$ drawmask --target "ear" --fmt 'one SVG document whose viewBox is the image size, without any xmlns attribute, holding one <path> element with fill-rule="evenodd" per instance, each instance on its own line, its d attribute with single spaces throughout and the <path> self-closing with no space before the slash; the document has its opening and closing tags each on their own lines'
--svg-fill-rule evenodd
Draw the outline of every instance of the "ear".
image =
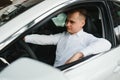
<svg viewBox="0 0 120 80">
<path fill-rule="evenodd" d="M 82 28 L 85 24 L 85 20 L 81 20 L 81 26 Z"/>
</svg>

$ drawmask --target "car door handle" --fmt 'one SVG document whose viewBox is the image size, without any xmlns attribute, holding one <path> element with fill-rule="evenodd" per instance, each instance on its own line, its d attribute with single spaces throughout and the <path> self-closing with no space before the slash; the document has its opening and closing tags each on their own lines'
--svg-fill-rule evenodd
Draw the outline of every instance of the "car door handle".
<svg viewBox="0 0 120 80">
<path fill-rule="evenodd" d="M 114 70 L 115 73 L 119 73 L 120 71 L 120 59 L 117 63 L 117 64 Z"/>
</svg>

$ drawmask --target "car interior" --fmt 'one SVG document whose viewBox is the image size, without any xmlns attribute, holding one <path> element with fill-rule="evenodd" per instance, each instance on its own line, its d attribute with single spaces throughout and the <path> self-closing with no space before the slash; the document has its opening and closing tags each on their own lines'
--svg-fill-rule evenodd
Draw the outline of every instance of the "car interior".
<svg viewBox="0 0 120 80">
<path fill-rule="evenodd" d="M 33 58 L 48 64 L 51 65 L 55 64 L 54 63 L 55 57 L 56 45 L 38 45 L 27 43 L 24 42 L 23 37 L 21 38 L 23 39 L 17 39 L 6 48 L 2 51 L 1 50 L 0 57 L 1 57 L 5 59 L 8 63 L 11 63 L 17 59 L 21 57 L 28 57 Z M 65 12 L 62 12 L 54 16 L 48 20 L 41 24 L 41 22 L 37 24 L 28 30 L 27 34 L 25 32 L 24 35 L 25 35 L 30 34 L 44 34 L 46 35 L 59 33 L 65 31 L 66 31 L 65 25 L 65 21 L 66 17 Z M 102 26 L 101 20 L 99 18 L 100 13 L 98 8 L 94 6 L 86 7 L 87 6 L 82 6 L 82 8 L 84 8 L 88 11 L 88 15 L 86 21 L 86 25 L 85 23 L 84 29 L 85 31 L 92 34 L 97 37 L 103 37 Z M 67 65 L 63 65 L 56 68 L 58 68 L 62 70 L 64 70 L 64 69 L 74 65 L 83 61 L 90 58 L 91 57 L 95 55 L 91 55 L 89 56 L 88 56 L 80 60 L 74 62 Z M 0 70 L 2 70 L 6 65 L 7 67 L 7 64 L 3 64 L 2 60 L 0 63 Z M 62 19 L 61 20 L 61 21 L 58 20 Z"/>
</svg>

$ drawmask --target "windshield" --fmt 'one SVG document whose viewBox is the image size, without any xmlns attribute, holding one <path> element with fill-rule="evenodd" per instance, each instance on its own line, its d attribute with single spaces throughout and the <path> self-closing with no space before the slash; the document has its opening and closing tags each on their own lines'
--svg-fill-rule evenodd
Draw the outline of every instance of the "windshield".
<svg viewBox="0 0 120 80">
<path fill-rule="evenodd" d="M 6 2 L 5 4 L 5 2 L 1 5 L 0 6 L 0 27 L 10 20 L 14 18 L 28 9 L 33 6 L 36 5 L 36 4 L 41 2 L 45 0 L 12 0 L 8 3 Z"/>
</svg>

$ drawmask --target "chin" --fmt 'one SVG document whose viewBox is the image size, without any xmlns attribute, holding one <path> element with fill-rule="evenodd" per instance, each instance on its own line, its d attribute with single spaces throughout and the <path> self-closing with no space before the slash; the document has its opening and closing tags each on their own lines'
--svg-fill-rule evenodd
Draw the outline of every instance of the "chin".
<svg viewBox="0 0 120 80">
<path fill-rule="evenodd" d="M 75 34 L 73 32 L 69 32 L 71 34 Z"/>
</svg>

